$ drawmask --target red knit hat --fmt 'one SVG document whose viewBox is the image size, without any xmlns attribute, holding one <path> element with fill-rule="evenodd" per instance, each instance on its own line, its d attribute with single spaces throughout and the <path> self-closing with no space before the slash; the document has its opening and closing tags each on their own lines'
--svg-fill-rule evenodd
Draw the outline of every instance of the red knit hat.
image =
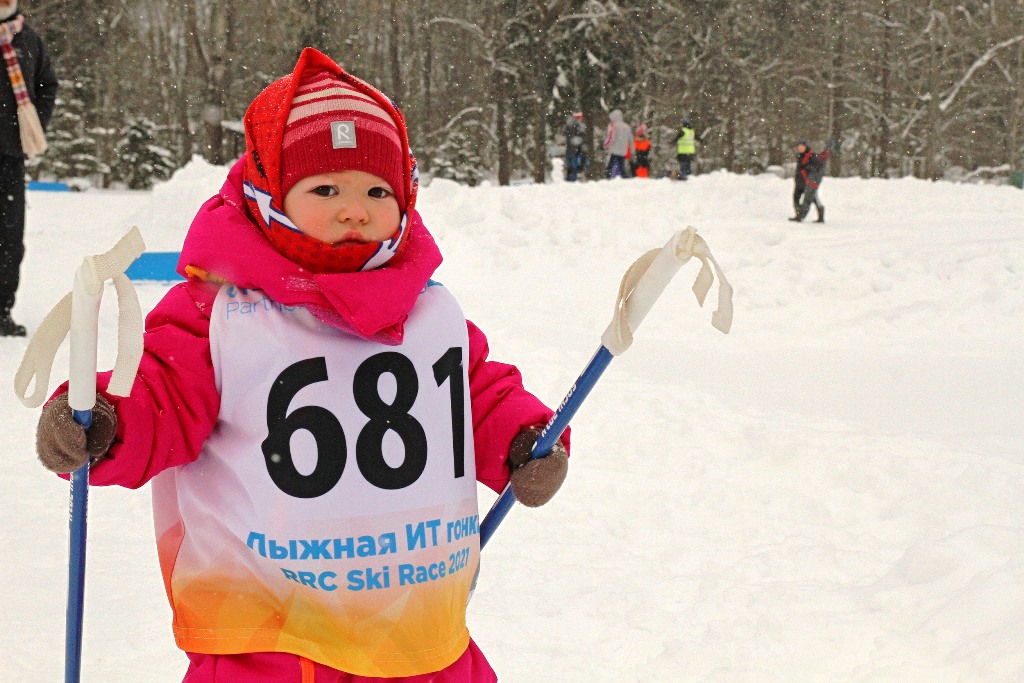
<svg viewBox="0 0 1024 683">
<path fill-rule="evenodd" d="M 331 59 L 313 48 L 304 48 L 292 73 L 270 84 L 254 100 L 245 114 L 246 156 L 243 177 L 250 214 L 275 248 L 298 265 L 317 273 L 346 272 L 376 268 L 387 262 L 405 243 L 405 226 L 414 207 L 417 188 L 415 161 L 410 152 L 404 118 L 393 102 L 373 87 L 347 73 Z M 358 169 L 383 178 L 394 192 L 403 218 L 394 236 L 382 243 L 334 246 L 301 233 L 283 212 L 283 200 L 290 188 L 301 179 L 318 173 Z"/>
</svg>

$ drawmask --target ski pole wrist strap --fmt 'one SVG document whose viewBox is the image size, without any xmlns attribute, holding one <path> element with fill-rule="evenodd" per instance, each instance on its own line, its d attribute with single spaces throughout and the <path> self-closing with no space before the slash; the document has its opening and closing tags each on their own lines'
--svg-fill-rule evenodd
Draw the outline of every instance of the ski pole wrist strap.
<svg viewBox="0 0 1024 683">
<path fill-rule="evenodd" d="M 88 294 L 98 298 L 107 279 L 113 281 L 118 301 L 118 350 L 107 393 L 117 396 L 126 396 L 130 393 L 143 351 L 143 320 L 137 293 L 124 271 L 144 250 L 145 246 L 138 228 L 134 227 L 106 253 L 85 258 L 76 278 L 76 287 L 82 285 Z M 14 389 L 20 401 L 28 407 L 38 407 L 45 401 L 51 371 L 58 349 L 71 330 L 74 292 L 68 292 L 45 317 L 30 341 L 14 378 Z M 27 392 L 34 379 L 33 393 Z"/>
<path fill-rule="evenodd" d="M 621 281 L 612 320 L 602 337 L 602 345 L 617 357 L 632 345 L 634 332 L 680 267 L 694 257 L 703 263 L 692 288 L 701 308 L 717 274 L 719 281 L 718 305 L 712 316 L 712 326 L 726 334 L 731 328 L 733 314 L 732 289 L 704 239 L 691 226 L 678 232 L 660 249 L 654 249 L 642 255 L 628 268 Z"/>
</svg>

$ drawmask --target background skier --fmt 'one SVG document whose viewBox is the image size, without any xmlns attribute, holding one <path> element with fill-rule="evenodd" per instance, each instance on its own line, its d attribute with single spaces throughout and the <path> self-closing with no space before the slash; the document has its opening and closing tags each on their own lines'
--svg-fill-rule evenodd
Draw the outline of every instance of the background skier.
<svg viewBox="0 0 1024 683">
<path fill-rule="evenodd" d="M 795 216 L 789 219 L 797 222 L 801 221 L 808 215 L 812 202 L 816 208 L 818 217 L 816 222 L 824 223 L 825 208 L 819 198 L 819 188 L 825 173 L 825 164 L 833 148 L 838 144 L 834 141 L 830 142 L 824 151 L 819 154 L 813 152 L 806 140 L 800 140 L 796 149 L 797 164 L 794 177 L 795 183 L 793 201 Z"/>
</svg>

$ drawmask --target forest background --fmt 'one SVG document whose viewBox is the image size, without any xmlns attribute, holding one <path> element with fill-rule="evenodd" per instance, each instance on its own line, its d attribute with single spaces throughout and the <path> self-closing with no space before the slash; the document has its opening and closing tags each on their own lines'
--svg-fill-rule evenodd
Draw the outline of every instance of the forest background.
<svg viewBox="0 0 1024 683">
<path fill-rule="evenodd" d="M 609 111 L 618 107 L 632 125 L 647 123 L 653 140 L 654 175 L 665 173 L 675 164 L 675 129 L 688 116 L 704 142 L 698 149 L 698 171 L 758 172 L 791 160 L 795 141 L 807 138 L 816 149 L 832 138 L 842 141 L 841 152 L 831 156 L 829 172 L 835 176 L 1005 179 L 1024 166 L 1024 0 L 401 0 L 22 0 L 20 8 L 47 43 L 61 81 L 58 106 L 48 134 L 52 149 L 28 171 L 40 178 L 85 178 L 100 186 L 148 187 L 198 154 L 216 165 L 230 162 L 245 150 L 241 119 L 250 101 L 266 84 L 290 71 L 302 46 L 316 47 L 396 100 L 409 122 L 411 142 L 423 172 L 467 183 L 543 181 L 562 143 L 565 117 L 577 109 L 585 114 L 591 178 L 603 175 L 602 143 Z"/>
</svg>

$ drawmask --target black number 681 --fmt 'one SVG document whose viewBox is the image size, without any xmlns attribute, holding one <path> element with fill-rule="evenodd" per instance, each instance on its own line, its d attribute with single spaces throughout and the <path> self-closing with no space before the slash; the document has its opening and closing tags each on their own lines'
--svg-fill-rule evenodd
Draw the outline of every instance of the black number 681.
<svg viewBox="0 0 1024 683">
<path fill-rule="evenodd" d="M 275 380 L 269 393 L 267 407 L 267 436 L 261 445 L 270 478 L 283 492 L 298 498 L 312 498 L 327 494 L 339 481 L 346 466 L 348 455 L 344 430 L 336 416 L 324 407 L 312 405 L 301 406 L 289 413 L 288 407 L 295 395 L 305 386 L 329 380 L 325 357 L 317 357 L 296 362 L 284 370 Z M 428 447 L 424 427 L 409 413 L 419 393 L 419 383 L 415 367 L 410 359 L 398 352 L 383 352 L 367 358 L 356 370 L 353 380 L 353 397 L 360 411 L 369 419 L 356 438 L 356 463 L 365 480 L 378 488 L 391 490 L 404 488 L 418 480 L 426 467 Z M 449 386 L 455 479 L 465 475 L 463 353 L 461 347 L 451 347 L 432 367 L 435 380 L 439 388 L 447 379 Z M 299 472 L 292 457 L 290 443 L 292 434 L 303 429 L 313 435 L 317 448 L 316 466 L 308 475 Z M 391 467 L 383 457 L 383 438 L 388 431 L 393 431 L 403 442 L 405 459 L 396 467 Z M 395 378 L 397 389 L 393 402 L 387 403 L 378 393 L 378 381 L 383 374 L 390 374 Z"/>
</svg>

